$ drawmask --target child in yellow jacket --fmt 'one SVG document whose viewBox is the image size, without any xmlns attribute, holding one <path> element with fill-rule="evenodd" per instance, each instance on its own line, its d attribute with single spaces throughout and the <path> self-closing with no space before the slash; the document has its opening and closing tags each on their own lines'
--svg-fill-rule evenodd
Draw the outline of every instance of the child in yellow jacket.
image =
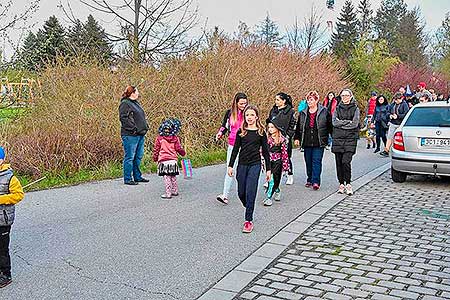
<svg viewBox="0 0 450 300">
<path fill-rule="evenodd" d="M 5 154 L 4 149 L 0 146 L 0 288 L 3 288 L 12 282 L 11 275 L 11 261 L 9 251 L 10 235 L 11 227 L 14 221 L 15 213 L 15 205 L 24 198 L 24 193 L 21 185 L 18 179 L 14 176 L 9 164 L 5 164 Z"/>
</svg>

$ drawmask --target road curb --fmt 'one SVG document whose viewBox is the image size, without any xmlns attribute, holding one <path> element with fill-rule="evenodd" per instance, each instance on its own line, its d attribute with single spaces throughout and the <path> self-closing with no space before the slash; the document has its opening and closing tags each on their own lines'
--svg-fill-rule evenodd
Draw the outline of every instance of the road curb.
<svg viewBox="0 0 450 300">
<path fill-rule="evenodd" d="M 321 200 L 283 228 L 241 263 L 228 273 L 218 282 L 196 300 L 231 300 L 260 273 L 265 268 L 285 250 L 313 224 L 325 215 L 331 209 L 347 197 L 336 192 Z M 385 172 L 390 169 L 390 162 L 389 162 L 356 179 L 352 184 L 354 191 L 356 191 Z"/>
</svg>

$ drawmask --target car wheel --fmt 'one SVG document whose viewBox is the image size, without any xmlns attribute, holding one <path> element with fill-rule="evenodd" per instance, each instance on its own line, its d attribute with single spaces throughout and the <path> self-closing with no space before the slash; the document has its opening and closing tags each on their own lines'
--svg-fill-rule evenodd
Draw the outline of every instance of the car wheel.
<svg viewBox="0 0 450 300">
<path fill-rule="evenodd" d="M 407 175 L 407 174 L 403 172 L 397 171 L 391 167 L 391 176 L 393 181 L 397 183 L 402 183 L 406 181 Z"/>
</svg>

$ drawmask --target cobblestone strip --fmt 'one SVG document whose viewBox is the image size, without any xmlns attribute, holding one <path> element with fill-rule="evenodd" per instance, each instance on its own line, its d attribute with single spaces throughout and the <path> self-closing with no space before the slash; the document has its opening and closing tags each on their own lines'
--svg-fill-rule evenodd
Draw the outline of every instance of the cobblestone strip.
<svg viewBox="0 0 450 300">
<path fill-rule="evenodd" d="M 324 212 L 319 205 L 309 211 L 308 221 L 315 222 L 243 289 L 234 298 L 216 298 L 214 299 L 255 300 L 269 300 L 292 299 L 301 300 L 324 299 L 418 299 L 425 300 L 450 299 L 450 185 L 436 182 L 407 182 L 403 184 L 393 184 L 387 171 L 381 176 L 367 183 L 352 196 L 341 201 L 334 195 L 323 201 L 339 203 L 316 221 L 313 211 Z M 296 231 L 295 222 L 284 229 Z"/>
<path fill-rule="evenodd" d="M 318 275 L 326 271 L 331 272 L 336 271 L 339 267 L 327 265 L 328 261 L 322 258 L 323 254 L 331 254 L 334 250 L 330 248 L 323 248 L 322 252 L 318 251 L 314 243 L 305 245 L 298 244 L 299 236 L 305 232 L 309 227 L 320 219 L 326 213 L 346 197 L 342 195 L 333 194 L 322 200 L 285 227 L 216 284 L 203 294 L 197 300 L 217 300 L 250 299 L 266 300 L 275 299 L 301 299 L 298 293 L 299 286 L 306 295 L 317 296 L 322 294 L 322 290 L 308 285 L 315 285 L 319 282 L 325 287 L 329 281 L 327 277 Z M 386 164 L 357 179 L 353 184 L 355 190 L 361 187 L 382 174 L 389 168 L 391 164 Z M 292 251 L 292 245 L 296 245 L 300 252 Z M 298 254 L 307 256 L 308 260 L 304 260 L 302 256 L 298 256 Z M 313 267 L 320 264 L 318 268 Z"/>
</svg>

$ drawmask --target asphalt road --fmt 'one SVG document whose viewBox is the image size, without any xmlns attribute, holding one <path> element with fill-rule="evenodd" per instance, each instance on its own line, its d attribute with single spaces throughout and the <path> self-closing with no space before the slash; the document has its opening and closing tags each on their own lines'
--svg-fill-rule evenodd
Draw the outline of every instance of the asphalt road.
<svg viewBox="0 0 450 300">
<path fill-rule="evenodd" d="M 326 150 L 321 191 L 313 191 L 303 187 L 305 180 L 303 154 L 294 149 L 294 163 L 295 183 L 291 186 L 282 185 L 282 200 L 269 207 L 262 207 L 262 193 L 259 194 L 255 212 L 255 229 L 251 235 L 241 234 L 244 217 L 244 209 L 235 195 L 230 200 L 230 204 L 225 206 L 215 200 L 216 195 L 221 192 L 225 165 L 210 166 L 194 170 L 194 178 L 188 181 L 179 176 L 180 196 L 169 200 L 159 198 L 164 188 L 162 179 L 155 175 L 148 175 L 150 183 L 137 186 L 124 186 L 121 179 L 102 181 L 71 187 L 28 193 L 23 202 L 18 205 L 16 222 L 13 227 L 11 248 L 13 268 L 13 284 L 0 291 L 0 299 L 138 299 L 165 300 L 175 299 L 190 300 L 195 299 L 288 223 L 319 200 L 336 191 L 337 187 L 333 155 Z M 388 162 L 388 160 L 365 149 L 363 140 L 353 161 L 354 179 Z"/>
</svg>

